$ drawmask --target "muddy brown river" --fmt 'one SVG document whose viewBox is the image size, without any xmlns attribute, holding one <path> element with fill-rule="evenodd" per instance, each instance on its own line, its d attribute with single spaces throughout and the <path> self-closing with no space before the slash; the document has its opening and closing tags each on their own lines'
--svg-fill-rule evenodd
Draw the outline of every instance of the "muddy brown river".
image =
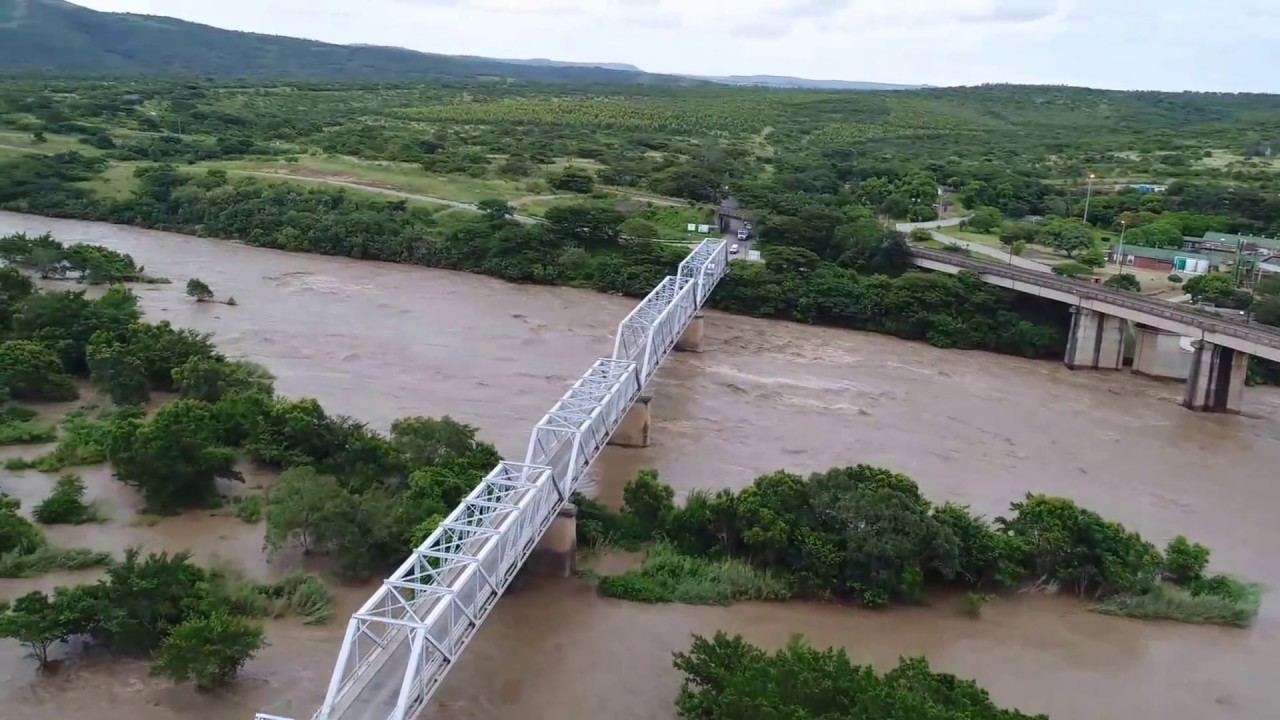
<svg viewBox="0 0 1280 720">
<path fill-rule="evenodd" d="M 807 472 L 859 461 L 910 473 L 931 498 L 958 500 L 995 515 L 1028 490 L 1069 496 L 1161 542 L 1180 532 L 1212 547 L 1214 568 L 1280 587 L 1280 391 L 1250 388 L 1243 417 L 1194 414 L 1177 406 L 1181 387 L 1117 374 L 1070 372 L 1058 364 L 936 348 L 886 337 L 709 313 L 705 354 L 672 356 L 653 382 L 653 446 L 642 450 L 608 449 L 594 468 L 601 496 L 614 501 L 635 470 L 654 466 L 676 489 L 742 487 L 759 474 L 781 468 Z M 430 717 L 462 720 L 599 718 L 671 720 L 678 681 L 670 653 L 687 648 L 691 633 L 740 632 L 759 644 L 778 645 L 800 632 L 820 645 L 844 645 L 855 659 L 889 666 L 901 655 L 926 655 L 935 666 L 979 681 L 999 703 L 1063 720 L 1194 720 L 1274 718 L 1280 703 L 1280 603 L 1265 595 L 1257 625 L 1241 630 L 1134 621 L 1091 614 L 1071 598 L 1017 595 L 992 601 L 980 620 L 967 619 L 950 603 L 877 612 L 803 603 L 740 605 L 728 608 L 639 605 L 599 598 L 584 580 L 538 580 L 504 598 L 436 696 Z M 52 231 L 63 242 L 89 241 L 127 252 L 173 285 L 138 287 L 148 317 L 213 332 L 222 351 L 266 364 L 286 395 L 317 397 L 331 411 L 350 414 L 385 430 L 400 415 L 448 415 L 476 425 L 510 457 L 521 458 L 530 427 L 593 359 L 611 349 L 611 332 L 633 301 L 568 289 L 517 286 L 474 275 L 255 249 L 226 242 L 106 225 L 0 213 L 0 233 Z M 71 657 L 56 673 L 41 674 L 13 641 L 0 641 L 0 719 L 77 718 L 249 720 L 258 709 L 301 719 L 312 713 L 327 684 L 346 618 L 370 590 L 340 587 L 334 622 L 314 629 L 289 620 L 268 623 L 269 647 L 248 664 L 240 680 L 222 692 L 202 694 L 147 677 L 145 664 L 90 653 Z M 262 527 L 199 512 L 150 524 L 137 516 L 137 498 L 104 468 L 85 468 L 89 492 L 112 509 L 111 524 L 49 530 L 55 542 L 101 548 L 192 549 L 200 556 L 265 578 L 289 569 L 288 558 L 268 563 L 261 554 Z M 52 477 L 0 471 L 0 488 L 32 504 L 49 492 Z M 95 577 L 87 574 L 0 581 L 0 598 Z M 240 305 L 194 304 L 182 292 L 192 275 Z"/>
</svg>

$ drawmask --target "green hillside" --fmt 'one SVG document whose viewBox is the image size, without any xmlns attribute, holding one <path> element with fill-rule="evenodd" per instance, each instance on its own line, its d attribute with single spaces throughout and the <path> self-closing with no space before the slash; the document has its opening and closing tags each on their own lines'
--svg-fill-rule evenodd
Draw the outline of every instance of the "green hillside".
<svg viewBox="0 0 1280 720">
<path fill-rule="evenodd" d="M 374 46 L 345 46 L 294 38 L 231 31 L 165 17 L 96 12 L 61 0 L 0 0 L 0 73 L 56 72 L 61 74 L 202 76 L 226 79 L 272 79 L 398 81 L 464 77 L 493 77 L 536 82 L 693 84 L 697 81 L 683 78 L 601 68 L 507 63 L 477 58 L 463 58 Z"/>
</svg>

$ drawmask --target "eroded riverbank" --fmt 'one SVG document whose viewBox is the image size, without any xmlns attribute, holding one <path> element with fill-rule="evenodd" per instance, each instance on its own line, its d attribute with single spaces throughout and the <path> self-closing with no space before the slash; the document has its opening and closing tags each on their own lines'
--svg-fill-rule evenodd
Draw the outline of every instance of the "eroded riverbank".
<svg viewBox="0 0 1280 720">
<path fill-rule="evenodd" d="M 707 353 L 673 356 L 654 381 L 654 445 L 643 450 L 609 449 L 595 468 L 602 496 L 613 500 L 638 468 L 655 467 L 679 490 L 745 485 L 758 474 L 780 468 L 806 472 L 854 462 L 880 464 L 912 475 L 930 498 L 959 500 L 996 514 L 1027 490 L 1067 495 L 1161 542 L 1179 531 L 1214 548 L 1214 568 L 1280 586 L 1279 529 L 1270 517 L 1280 489 L 1271 479 L 1280 456 L 1280 391 L 1247 389 L 1245 418 L 1194 414 L 1177 407 L 1180 388 L 1120 374 L 1072 373 L 1059 365 L 988 354 L 946 351 L 882 336 L 709 314 Z M 1262 718 L 1280 699 L 1269 676 L 1280 663 L 1280 614 L 1266 597 L 1256 627 L 1245 631 L 1136 622 L 1090 614 L 1069 598 L 1017 597 L 992 603 L 977 622 L 946 606 L 874 612 L 801 604 L 701 608 L 635 605 L 599 598 L 586 582 L 542 580 L 504 599 L 436 698 L 440 718 L 670 718 L 677 679 L 669 653 L 687 647 L 689 632 L 735 631 L 771 646 L 800 631 L 819 644 L 846 644 L 856 658 L 891 664 L 899 654 L 926 654 L 936 666 L 979 680 L 1000 703 L 1064 720 Z M 521 454 L 531 425 L 593 359 L 608 350 L 610 334 L 632 301 L 568 289 L 511 285 L 483 277 L 413 267 L 284 253 L 123 227 L 0 213 L 0 232 L 52 232 L 65 242 L 94 241 L 128 253 L 174 284 L 136 288 L 149 317 L 213 332 L 222 351 L 261 362 L 277 375 L 280 392 L 318 397 L 329 410 L 353 415 L 385 429 L 396 416 L 448 414 L 477 426 L 509 456 Z M 340 639 L 343 621 L 368 591 L 340 589 L 332 624 L 312 629 L 289 621 L 269 624 L 267 648 L 230 690 L 208 698 L 145 677 L 145 666 L 89 657 L 45 678 L 6 641 L 0 648 L 0 703 L 14 720 L 92 714 L 105 705 L 136 720 L 183 718 L 244 720 L 260 709 L 301 717 L 321 698 Z M 228 517 L 182 517 L 151 526 L 76 529 L 78 544 L 112 546 L 144 541 L 153 549 L 209 548 L 253 573 L 278 572 L 261 558 L 261 529 Z M 97 470 L 84 473 L 91 497 L 105 494 L 127 514 L 131 495 Z M 194 275 L 240 305 L 193 304 L 181 290 Z M 68 579 L 50 576 L 0 585 L 3 595 Z M 38 482 L 6 473 L 2 484 Z"/>
</svg>

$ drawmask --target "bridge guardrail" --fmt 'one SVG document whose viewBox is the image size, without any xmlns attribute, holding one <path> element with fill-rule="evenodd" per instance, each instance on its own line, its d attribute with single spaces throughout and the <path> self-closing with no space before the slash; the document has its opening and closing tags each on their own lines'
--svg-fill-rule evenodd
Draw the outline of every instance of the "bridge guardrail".
<svg viewBox="0 0 1280 720">
<path fill-rule="evenodd" d="M 1190 308 L 1181 308 L 1165 301 L 1148 299 L 1123 291 L 1109 289 L 1095 284 L 982 260 L 955 252 L 941 251 L 912 247 L 909 251 L 915 256 L 951 264 L 962 268 L 1007 278 L 1075 294 L 1085 298 L 1104 301 L 1123 307 L 1194 325 L 1209 330 L 1273 347 L 1280 347 L 1280 329 L 1273 330 L 1260 326 L 1228 322 L 1211 313 Z"/>
</svg>

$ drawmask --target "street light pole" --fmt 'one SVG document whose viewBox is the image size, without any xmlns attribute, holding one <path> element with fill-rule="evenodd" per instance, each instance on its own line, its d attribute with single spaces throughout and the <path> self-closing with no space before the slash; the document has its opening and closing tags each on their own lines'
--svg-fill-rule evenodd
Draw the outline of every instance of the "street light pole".
<svg viewBox="0 0 1280 720">
<path fill-rule="evenodd" d="M 1119 240 L 1119 251 L 1117 255 L 1117 261 L 1120 273 L 1124 273 L 1124 238 L 1127 227 L 1127 222 L 1121 219 L 1122 231 Z"/>
<path fill-rule="evenodd" d="M 1090 173 L 1088 177 L 1086 199 L 1083 216 L 1083 221 L 1086 225 L 1088 221 L 1089 203 L 1090 205 L 1092 183 L 1095 177 L 1094 173 Z"/>
</svg>

